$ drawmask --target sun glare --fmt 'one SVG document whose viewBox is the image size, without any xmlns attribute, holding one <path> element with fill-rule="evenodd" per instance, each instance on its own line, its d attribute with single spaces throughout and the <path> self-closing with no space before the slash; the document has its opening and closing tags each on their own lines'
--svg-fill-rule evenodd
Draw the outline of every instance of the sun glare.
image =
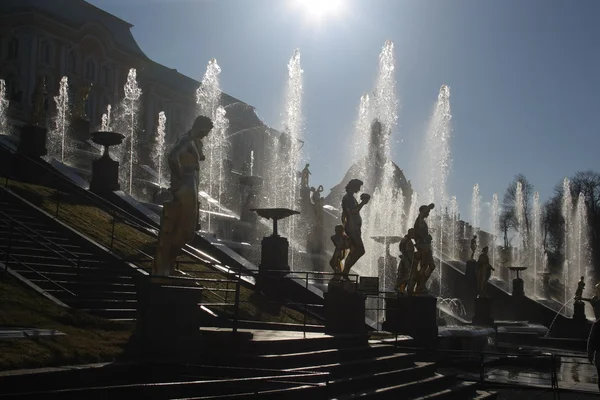
<svg viewBox="0 0 600 400">
<path fill-rule="evenodd" d="M 321 20 L 328 17 L 338 16 L 343 10 L 343 0 L 295 0 L 294 2 L 296 7 L 305 13 L 311 20 Z"/>
</svg>

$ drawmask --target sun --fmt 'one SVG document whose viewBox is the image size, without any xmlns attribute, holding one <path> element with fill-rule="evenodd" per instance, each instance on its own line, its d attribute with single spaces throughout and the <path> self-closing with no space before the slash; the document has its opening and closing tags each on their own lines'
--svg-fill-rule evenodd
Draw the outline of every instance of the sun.
<svg viewBox="0 0 600 400">
<path fill-rule="evenodd" d="M 305 13 L 310 20 L 319 21 L 325 18 L 337 16 L 343 12 L 344 0 L 294 0 L 294 6 Z"/>
</svg>

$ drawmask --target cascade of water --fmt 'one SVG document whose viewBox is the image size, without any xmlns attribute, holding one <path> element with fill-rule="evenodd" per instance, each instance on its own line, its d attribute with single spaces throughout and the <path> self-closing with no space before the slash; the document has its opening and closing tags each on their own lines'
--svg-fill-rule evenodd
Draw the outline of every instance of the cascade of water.
<svg viewBox="0 0 600 400">
<path fill-rule="evenodd" d="M 220 81 L 219 76 L 222 70 L 215 59 L 211 59 L 207 65 L 201 84 L 196 92 L 196 100 L 199 115 L 201 115 L 211 118 L 213 122 L 213 129 L 205 141 L 206 153 L 206 159 L 205 164 L 208 166 L 203 171 L 201 179 L 210 197 L 217 200 L 220 205 L 224 193 L 223 189 L 225 184 L 224 180 L 223 161 L 228 156 L 229 144 L 227 137 L 227 131 L 229 123 L 226 117 L 226 111 L 224 107 L 220 106 L 221 94 Z M 211 214 L 209 213 L 207 219 L 208 230 L 211 231 L 212 227 Z M 208 205 L 209 212 L 213 205 L 210 201 Z"/>
<path fill-rule="evenodd" d="M 570 269 L 571 265 L 571 255 L 570 236 L 572 225 L 573 202 L 572 199 L 569 179 L 565 177 L 563 181 L 563 194 L 561 211 L 564 222 L 564 260 L 563 264 L 564 288 L 564 298 L 566 303 L 572 296 L 570 295 L 571 289 L 571 273 Z"/>
<path fill-rule="evenodd" d="M 371 140 L 371 131 L 370 127 L 371 121 L 370 97 L 368 94 L 364 94 L 360 99 L 357 118 L 355 124 L 354 142 L 351 150 L 354 156 L 354 160 L 362 160 L 368 157 L 368 151 Z M 364 181 L 368 179 L 368 162 L 359 162 L 358 178 Z"/>
<path fill-rule="evenodd" d="M 458 259 L 457 248 L 457 232 L 456 232 L 458 224 L 458 213 L 459 209 L 458 206 L 458 202 L 456 196 L 452 196 L 450 201 L 451 219 L 450 225 L 451 227 L 451 247 L 449 256 L 453 260 Z"/>
<path fill-rule="evenodd" d="M 68 152 L 68 147 L 67 139 L 70 123 L 69 124 L 70 114 L 68 79 L 65 75 L 61 79 L 59 87 L 59 94 L 53 98 L 56 105 L 56 114 L 53 119 L 54 127 L 49 133 L 50 136 L 48 142 L 50 155 L 56 158 L 60 157 L 60 162 L 65 162 L 65 158 Z"/>
<path fill-rule="evenodd" d="M 533 242 L 531 247 L 532 253 L 533 265 L 534 268 L 533 273 L 533 294 L 534 298 L 539 297 L 538 288 L 538 281 L 540 268 L 539 266 L 541 259 L 542 246 L 541 237 L 541 209 L 539 193 L 535 192 L 534 196 L 533 211 Z"/>
<path fill-rule="evenodd" d="M 391 136 L 398 119 L 397 109 L 398 103 L 396 92 L 394 43 L 388 40 L 383 47 L 379 56 L 379 64 L 378 75 L 372 97 L 365 96 L 361 97 L 361 104 L 357 121 L 357 135 L 364 135 L 357 140 L 360 143 L 368 142 L 363 148 L 367 149 L 367 157 L 361 171 L 365 180 L 365 191 L 373 189 L 371 202 L 363 209 L 363 235 L 366 253 L 356 266 L 357 274 L 377 276 L 380 256 L 385 256 L 382 247 L 371 238 L 377 236 L 392 236 L 405 234 L 398 229 L 405 226 L 404 203 L 403 193 L 397 189 L 397 185 L 394 179 L 394 166 L 391 153 Z M 384 276 L 380 276 L 380 288 L 389 290 L 393 286 L 390 282 L 395 266 L 386 266 Z M 413 202 L 412 207 L 417 203 Z"/>
<path fill-rule="evenodd" d="M 124 86 L 124 97 L 121 103 L 120 108 L 122 124 L 127 136 L 125 150 L 127 169 L 126 167 L 127 174 L 124 178 L 126 179 L 129 194 L 133 195 L 133 174 L 134 166 L 137 161 L 137 148 L 136 148 L 138 125 L 139 108 L 140 98 L 142 94 L 142 90 L 138 87 L 136 69 L 132 68 L 129 71 L 126 82 Z"/>
<path fill-rule="evenodd" d="M 473 187 L 471 205 L 471 214 L 472 224 L 474 232 L 474 236 L 479 234 L 480 226 L 481 201 L 479 185 L 476 183 Z M 476 253 L 478 250 L 476 248 Z"/>
<path fill-rule="evenodd" d="M 576 235 L 577 251 L 576 257 L 577 255 L 578 276 L 584 276 L 587 278 L 591 278 L 591 273 L 590 269 L 591 265 L 589 245 L 589 229 L 587 211 L 585 200 L 585 196 L 583 192 L 580 192 L 578 198 L 576 211 L 575 222 L 577 229 Z"/>
<path fill-rule="evenodd" d="M 254 162 L 254 152 L 255 151 L 251 150 L 250 155 L 250 176 L 253 176 Z"/>
<path fill-rule="evenodd" d="M 499 275 L 497 269 L 496 271 L 497 247 L 496 243 L 499 235 L 499 201 L 498 194 L 494 193 L 492 198 L 491 219 L 492 234 L 491 251 L 492 266 L 495 270 L 493 272 L 493 277 L 497 279 Z"/>
<path fill-rule="evenodd" d="M 419 200 L 418 194 L 414 189 L 413 192 L 411 196 L 411 201 L 408 215 L 406 221 L 406 226 L 405 230 L 408 231 L 408 229 L 413 228 L 413 226 L 418 214 Z"/>
<path fill-rule="evenodd" d="M 111 112 L 112 108 L 110 104 L 108 104 L 107 107 L 106 113 L 103 113 L 101 119 L 101 131 L 107 132 L 110 131 L 111 127 Z"/>
<path fill-rule="evenodd" d="M 451 122 L 450 101 L 450 88 L 446 85 L 441 85 L 434 111 L 428 127 L 426 136 L 425 161 L 427 177 L 427 203 L 435 203 L 436 207 L 432 211 L 430 220 L 435 237 L 433 244 L 434 253 L 440 261 L 440 266 L 438 270 L 438 282 L 440 291 L 439 295 L 442 296 L 443 269 L 441 265 L 444 251 L 444 237 L 451 237 L 451 232 L 444 225 L 445 218 L 444 211 L 448 205 L 446 185 L 451 163 L 450 152 Z"/>
<path fill-rule="evenodd" d="M 0 79 L 0 134 L 8 134 L 9 132 L 8 122 L 7 115 L 8 105 L 9 107 L 9 101 L 6 96 L 6 87 L 4 79 Z"/>
<path fill-rule="evenodd" d="M 517 251 L 517 266 L 527 267 L 531 264 L 528 258 L 529 243 L 528 238 L 528 230 L 526 218 L 525 199 L 525 195 L 523 186 L 521 182 L 517 182 L 515 198 L 515 209 L 520 242 L 520 247 Z M 531 276 L 531 272 L 528 268 L 523 274 L 524 286 L 526 293 L 532 293 L 533 287 L 533 280 Z"/>
<path fill-rule="evenodd" d="M 165 142 L 166 124 L 166 116 L 164 112 L 160 110 L 158 117 L 158 122 L 156 134 L 155 144 L 153 150 L 153 156 L 154 166 L 156 170 L 158 177 L 158 184 L 159 188 L 162 188 L 163 182 L 163 174 L 164 160 L 166 148 Z"/>
</svg>

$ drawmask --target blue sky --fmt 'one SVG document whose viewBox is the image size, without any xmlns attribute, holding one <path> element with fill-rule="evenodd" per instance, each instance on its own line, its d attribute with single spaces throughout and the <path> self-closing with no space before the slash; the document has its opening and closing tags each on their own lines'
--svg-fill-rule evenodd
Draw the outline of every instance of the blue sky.
<svg viewBox="0 0 600 400">
<path fill-rule="evenodd" d="M 304 73 L 304 108 L 306 148 L 312 169 L 311 182 L 330 188 L 339 181 L 352 161 L 348 153 L 340 152 L 340 142 L 351 141 L 360 95 L 371 90 L 376 78 L 379 51 L 387 38 L 395 42 L 398 96 L 400 101 L 399 122 L 394 132 L 394 159 L 419 189 L 420 151 L 440 85 L 447 84 L 451 89 L 453 137 L 451 142 L 453 162 L 449 180 L 449 193 L 458 197 L 463 218 L 469 219 L 472 184 L 479 183 L 483 202 L 490 202 L 494 191 L 501 196 L 515 173 L 525 173 L 545 201 L 552 194 L 555 183 L 579 170 L 599 169 L 600 135 L 598 131 L 600 82 L 600 2 L 592 0 L 565 1 L 549 0 L 342 0 L 344 12 L 326 17 L 318 23 L 288 0 L 87 0 L 93 4 L 133 24 L 133 33 L 144 52 L 152 59 L 199 80 L 209 59 L 215 57 L 222 68 L 221 83 L 224 91 L 256 107 L 258 115 L 268 124 L 280 129 L 288 60 L 296 47 L 301 50 Z M 482 211 L 482 226 L 487 227 L 488 212 Z"/>
</svg>

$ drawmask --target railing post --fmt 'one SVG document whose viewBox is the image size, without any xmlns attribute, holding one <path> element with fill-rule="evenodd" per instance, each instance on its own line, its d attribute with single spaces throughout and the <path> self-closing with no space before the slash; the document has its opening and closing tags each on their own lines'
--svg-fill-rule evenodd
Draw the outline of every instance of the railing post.
<svg viewBox="0 0 600 400">
<path fill-rule="evenodd" d="M 484 356 L 483 352 L 481 353 L 480 354 L 480 383 L 483 384 L 485 379 L 484 362 Z"/>
<path fill-rule="evenodd" d="M 307 308 L 306 303 L 304 309 L 303 328 L 303 338 L 306 339 L 306 323 L 308 307 Z M 308 289 L 308 271 L 305 271 L 306 282 L 305 283 L 305 290 L 307 293 Z"/>
<path fill-rule="evenodd" d="M 111 251 L 113 249 L 114 239 L 115 227 L 116 213 L 114 209 L 113 210 L 112 227 L 111 236 L 111 240 L 110 247 Z"/>
<path fill-rule="evenodd" d="M 58 190 L 56 190 L 56 211 L 55 215 L 56 219 L 58 217 L 60 201 L 60 191 Z"/>
<path fill-rule="evenodd" d="M 233 330 L 233 334 L 236 335 L 237 333 L 238 328 L 239 308 L 240 288 L 241 276 L 241 266 L 239 267 L 238 278 L 236 284 L 235 298 L 234 305 L 234 311 Z"/>
</svg>

